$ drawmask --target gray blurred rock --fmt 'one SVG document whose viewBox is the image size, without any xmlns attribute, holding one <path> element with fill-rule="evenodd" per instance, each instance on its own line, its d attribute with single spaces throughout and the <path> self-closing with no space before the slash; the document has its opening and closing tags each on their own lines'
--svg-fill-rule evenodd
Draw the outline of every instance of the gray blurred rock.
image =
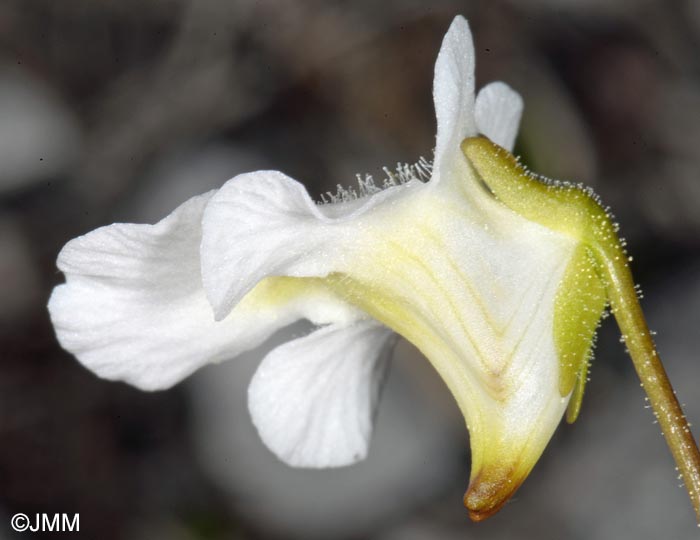
<svg viewBox="0 0 700 540">
<path fill-rule="evenodd" d="M 526 7 L 531 10 L 535 7 L 541 9 L 554 9 L 581 15 L 582 14 L 589 16 L 592 14 L 603 15 L 619 14 L 640 9 L 651 3 L 651 0 L 546 0 L 509 0 L 512 4 Z"/>
<path fill-rule="evenodd" d="M 80 147 L 80 130 L 76 119 L 69 109 L 51 89 L 26 71 L 16 66 L 0 65 L 0 192 L 8 191 L 39 180 L 54 177 L 66 171 L 78 156 Z"/>
<path fill-rule="evenodd" d="M 700 197 L 700 156 L 697 150 L 700 146 L 700 85 L 693 80 L 671 79 L 661 86 L 658 108 L 660 112 L 654 119 L 653 132 L 666 154 L 652 156 L 647 168 L 639 172 L 630 184 L 640 187 L 635 197 L 640 206 L 640 210 L 656 231 L 668 237 L 696 243 L 700 229 L 700 213 L 697 208 Z"/>
<path fill-rule="evenodd" d="M 175 148 L 155 161 L 122 211 L 123 219 L 127 221 L 153 223 L 163 218 L 188 199 L 213 189 L 218 189 L 228 180 L 238 174 L 263 168 L 264 164 L 263 159 L 255 153 L 224 143 L 216 143 L 197 148 L 187 147 Z"/>
<path fill-rule="evenodd" d="M 529 58 L 523 61 L 513 85 L 523 95 L 524 107 L 520 136 L 534 171 L 552 179 L 580 182 L 595 187 L 598 180 L 598 162 L 593 136 L 574 100 L 562 83 L 545 64 L 536 62 Z"/>
<path fill-rule="evenodd" d="M 698 212 L 698 200 L 700 200 L 700 160 L 695 156 L 670 158 L 658 164 L 658 169 L 639 177 L 639 191 L 634 194 L 634 200 L 639 206 L 639 211 L 655 230 L 667 237 L 697 245 L 700 228 L 700 212 Z"/>
<path fill-rule="evenodd" d="M 18 226 L 9 216 L 0 215 L 0 269 L 0 324 L 11 324 L 23 319 L 36 307 L 39 301 L 40 277 L 32 256 L 32 251 L 27 239 Z"/>
</svg>

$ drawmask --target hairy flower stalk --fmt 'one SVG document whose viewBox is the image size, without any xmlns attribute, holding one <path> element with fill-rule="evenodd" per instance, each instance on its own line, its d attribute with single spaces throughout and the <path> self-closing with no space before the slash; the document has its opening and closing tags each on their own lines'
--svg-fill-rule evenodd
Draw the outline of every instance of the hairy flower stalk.
<svg viewBox="0 0 700 540">
<path fill-rule="evenodd" d="M 636 296 L 631 275 L 627 267 L 608 261 L 609 268 L 608 287 L 613 312 L 623 334 L 625 342 L 652 408 L 676 463 L 696 514 L 700 527 L 700 452 L 691 432 L 689 425 L 661 362 Z"/>
<path fill-rule="evenodd" d="M 311 321 L 317 328 L 268 352 L 251 381 L 248 394 L 249 411 L 263 443 L 284 462 L 299 467 L 337 467 L 355 463 L 367 455 L 382 375 L 397 333 L 415 345 L 435 368 L 454 397 L 469 430 L 472 461 L 469 485 L 464 501 L 473 520 L 483 520 L 500 509 L 529 475 L 564 414 L 573 423 L 580 410 L 595 332 L 608 304 L 615 314 L 640 377 L 698 512 L 700 483 L 698 451 L 659 360 L 639 306 L 625 254 L 610 218 L 591 191 L 564 183 L 543 182 L 524 171 L 511 154 L 523 106 L 519 95 L 503 83 L 492 83 L 474 93 L 474 48 L 466 20 L 457 16 L 446 35 L 436 62 L 433 94 L 438 125 L 434 163 L 400 168 L 380 189 L 368 180 L 361 180 L 358 193 L 342 190 L 319 206 L 301 184 L 276 171 L 258 171 L 236 176 L 219 189 L 188 200 L 156 225 L 113 224 L 68 242 L 57 258 L 67 282 L 55 288 L 48 305 L 59 342 L 97 375 L 152 390 L 170 387 L 203 365 L 230 359 L 265 342 L 277 330 L 301 318 Z"/>
</svg>

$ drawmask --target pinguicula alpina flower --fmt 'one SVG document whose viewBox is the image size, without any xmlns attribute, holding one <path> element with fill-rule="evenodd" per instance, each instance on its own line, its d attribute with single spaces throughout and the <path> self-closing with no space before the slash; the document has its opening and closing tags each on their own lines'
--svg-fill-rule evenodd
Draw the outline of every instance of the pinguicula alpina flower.
<svg viewBox="0 0 700 540">
<path fill-rule="evenodd" d="M 698 452 L 660 365 L 639 307 L 625 254 L 609 216 L 590 192 L 580 187 L 543 181 L 525 172 L 511 154 L 522 109 L 520 96 L 503 83 L 490 83 L 475 96 L 473 41 L 466 20 L 457 16 L 444 39 L 435 68 L 434 97 L 437 119 L 437 139 L 432 167 L 424 162 L 389 177 L 383 190 L 363 183 L 360 197 L 337 196 L 328 204 L 315 204 L 302 185 L 279 172 L 259 171 L 236 176 L 219 189 L 188 200 L 156 225 L 113 224 L 68 242 L 57 259 L 67 282 L 55 288 L 48 305 L 60 344 L 101 377 L 127 382 L 146 390 L 166 389 L 205 364 L 227 360 L 262 343 L 278 329 L 304 317 L 318 328 L 273 350 L 264 358 L 249 387 L 249 409 L 262 440 L 280 459 L 296 467 L 346 466 L 366 457 L 381 377 L 397 332 L 418 347 L 441 375 L 463 414 L 470 433 L 472 469 L 465 502 L 473 519 L 481 520 L 497 511 L 521 484 L 535 464 L 567 408 L 569 422 L 578 414 L 596 327 L 608 304 L 612 308 L 696 506 L 700 484 Z"/>
</svg>

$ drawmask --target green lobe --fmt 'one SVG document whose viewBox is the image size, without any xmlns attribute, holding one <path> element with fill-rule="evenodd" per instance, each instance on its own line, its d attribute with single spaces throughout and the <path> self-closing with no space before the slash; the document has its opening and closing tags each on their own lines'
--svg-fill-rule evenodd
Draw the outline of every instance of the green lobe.
<svg viewBox="0 0 700 540">
<path fill-rule="evenodd" d="M 607 302 L 605 286 L 598 272 L 597 266 L 593 255 L 585 245 L 578 245 L 568 266 L 556 295 L 553 326 L 555 342 L 560 362 L 559 392 L 563 397 L 574 391 L 567 410 L 567 421 L 572 424 L 579 413 L 583 396 L 595 333 Z"/>
</svg>

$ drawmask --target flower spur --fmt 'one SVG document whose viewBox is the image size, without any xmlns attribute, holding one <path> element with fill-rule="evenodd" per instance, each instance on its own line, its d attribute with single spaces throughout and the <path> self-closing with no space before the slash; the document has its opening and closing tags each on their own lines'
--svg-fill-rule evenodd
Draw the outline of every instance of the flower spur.
<svg viewBox="0 0 700 540">
<path fill-rule="evenodd" d="M 564 414 L 573 422 L 580 408 L 595 331 L 607 304 L 611 306 L 698 511 L 700 481 L 698 452 L 649 338 L 615 227 L 590 192 L 575 186 L 542 182 L 525 172 L 511 155 L 522 109 L 521 98 L 504 83 L 490 83 L 475 96 L 472 38 L 466 20 L 457 16 L 446 35 L 435 66 L 434 97 L 437 120 L 436 152 L 427 183 L 407 169 L 381 191 L 368 183 L 361 198 L 341 196 L 329 204 L 316 205 L 301 184 L 276 171 L 260 171 L 236 176 L 220 189 L 189 200 L 156 225 L 113 224 L 68 242 L 57 259 L 67 283 L 55 287 L 48 306 L 61 345 L 102 378 L 125 381 L 145 390 L 168 388 L 205 364 L 227 360 L 262 343 L 277 330 L 303 317 L 318 326 L 315 331 L 275 348 L 263 360 L 249 386 L 249 409 L 262 440 L 283 462 L 302 467 L 333 467 L 351 464 L 366 457 L 381 378 L 397 332 L 418 347 L 441 375 L 463 414 L 471 437 L 472 471 L 464 503 L 477 521 L 496 513 L 529 474 Z"/>
</svg>

